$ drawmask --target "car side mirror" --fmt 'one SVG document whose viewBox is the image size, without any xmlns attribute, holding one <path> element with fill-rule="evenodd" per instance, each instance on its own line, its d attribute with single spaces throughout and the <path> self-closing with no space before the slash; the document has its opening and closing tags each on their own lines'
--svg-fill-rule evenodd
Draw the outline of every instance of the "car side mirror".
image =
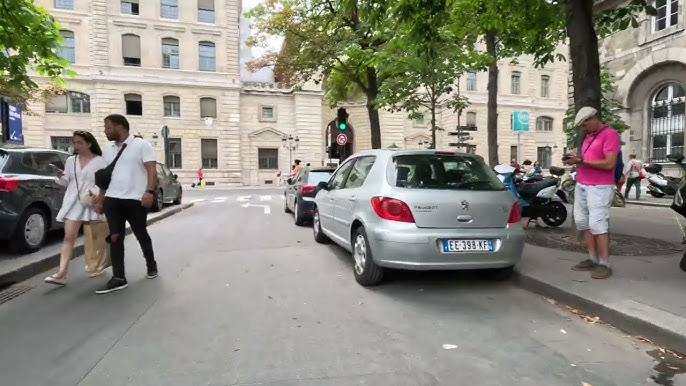
<svg viewBox="0 0 686 386">
<path fill-rule="evenodd" d="M 178 180 L 178 174 L 174 174 L 173 177 L 174 180 Z"/>
<path fill-rule="evenodd" d="M 328 182 L 324 181 L 320 181 L 317 185 L 317 190 L 329 190 L 329 187 Z"/>
</svg>

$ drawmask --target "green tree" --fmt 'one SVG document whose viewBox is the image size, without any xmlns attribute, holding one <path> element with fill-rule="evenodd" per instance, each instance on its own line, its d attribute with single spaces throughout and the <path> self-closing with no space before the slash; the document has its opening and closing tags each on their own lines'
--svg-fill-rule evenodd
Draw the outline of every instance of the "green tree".
<svg viewBox="0 0 686 386">
<path fill-rule="evenodd" d="M 467 71 L 483 69 L 485 58 L 472 48 L 477 38 L 467 30 L 460 31 L 460 36 L 430 18 L 437 16 L 433 9 L 423 9 L 424 15 L 417 15 L 411 23 L 397 24 L 394 36 L 377 56 L 377 66 L 386 77 L 376 104 L 393 112 L 403 111 L 408 113 L 409 119 L 416 119 L 424 116 L 427 111 L 430 116 L 431 148 L 436 148 L 436 132 L 443 129 L 437 125 L 437 113 L 445 109 L 451 110 L 459 115 L 469 104 L 468 99 L 461 94 L 456 81 Z M 413 30 L 418 27 L 433 29 L 434 33 L 418 35 Z"/>
<path fill-rule="evenodd" d="M 620 134 L 631 128 L 616 112 L 624 108 L 621 103 L 615 100 L 610 97 L 616 89 L 611 72 L 605 65 L 601 69 L 601 91 L 602 95 L 601 99 L 599 112 L 604 122 L 619 132 Z M 574 125 L 574 120 L 577 109 L 574 104 L 569 106 L 564 119 L 564 130 L 567 140 L 567 146 L 571 148 L 576 148 L 579 142 L 580 128 Z"/>
<path fill-rule="evenodd" d="M 379 111 L 375 103 L 384 78 L 374 65 L 376 55 L 394 31 L 384 27 L 386 2 L 380 1 L 368 1 L 346 0 L 332 1 L 306 0 L 269 0 L 251 9 L 246 15 L 253 20 L 256 34 L 247 44 L 251 46 L 264 46 L 270 36 L 282 36 L 286 39 L 280 53 L 270 52 L 249 64 L 250 69 L 273 67 L 278 81 L 289 85 L 298 86 L 310 80 L 317 82 L 326 81 L 326 99 L 331 105 L 350 98 L 358 90 L 365 96 L 371 131 L 371 143 L 373 148 L 381 148 L 381 137 Z"/>
<path fill-rule="evenodd" d="M 33 0 L 0 0 L 0 67 L 4 70 L 0 77 L 0 96 L 5 97 L 10 103 L 22 103 L 30 99 L 40 98 L 41 87 L 31 78 L 31 70 L 35 70 L 37 74 L 46 77 L 54 84 L 61 85 L 65 76 L 74 74 L 68 69 L 69 63 L 58 56 L 57 51 L 62 41 L 59 24 L 50 16 L 44 8 L 34 4 Z M 55 92 L 57 88 L 49 87 L 41 90 L 50 93 Z"/>
</svg>

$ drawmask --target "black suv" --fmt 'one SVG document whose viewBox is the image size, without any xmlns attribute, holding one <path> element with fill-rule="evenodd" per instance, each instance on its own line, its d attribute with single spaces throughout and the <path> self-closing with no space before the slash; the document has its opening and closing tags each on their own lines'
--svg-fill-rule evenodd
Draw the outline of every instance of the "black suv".
<svg viewBox="0 0 686 386">
<path fill-rule="evenodd" d="M 47 233 L 52 230 L 62 228 L 63 224 L 56 221 L 55 217 L 61 207 L 66 188 L 58 184 L 55 175 L 55 166 L 64 171 L 66 159 L 71 155 L 57 150 L 27 147 L 4 144 L 0 146 L 0 239 L 9 240 L 11 248 L 14 252 L 23 254 L 35 252 L 41 248 L 45 241 Z"/>
</svg>

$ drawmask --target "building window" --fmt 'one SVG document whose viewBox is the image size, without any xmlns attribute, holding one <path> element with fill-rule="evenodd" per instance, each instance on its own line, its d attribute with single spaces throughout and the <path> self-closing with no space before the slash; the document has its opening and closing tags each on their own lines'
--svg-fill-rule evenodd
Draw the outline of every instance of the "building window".
<svg viewBox="0 0 686 386">
<path fill-rule="evenodd" d="M 260 116 L 261 120 L 274 120 L 275 118 L 275 111 L 273 106 L 261 106 L 261 114 Z"/>
<path fill-rule="evenodd" d="M 68 91 L 63 94 L 52 96 L 48 102 L 46 102 L 46 113 L 90 113 L 90 99 L 89 95 L 83 93 L 71 91 Z"/>
<path fill-rule="evenodd" d="M 211 42 L 204 41 L 199 43 L 199 71 L 216 71 L 216 64 L 215 44 Z"/>
<path fill-rule="evenodd" d="M 649 135 L 651 142 L 651 162 L 666 162 L 666 156 L 672 154 L 683 154 L 684 138 L 684 127 L 686 100 L 686 94 L 683 86 L 676 83 L 671 83 L 664 86 L 656 92 L 651 102 L 650 126 Z"/>
<path fill-rule="evenodd" d="M 125 104 L 126 110 L 126 115 L 135 115 L 140 116 L 143 114 L 142 107 L 142 97 L 138 94 L 130 93 L 124 95 Z"/>
<path fill-rule="evenodd" d="M 544 76 L 541 76 L 541 97 L 549 97 L 550 95 L 550 77 L 546 75 L 542 75 Z"/>
<path fill-rule="evenodd" d="M 217 169 L 218 162 L 217 161 L 217 139 L 201 139 L 201 149 L 202 167 L 206 169 Z"/>
<path fill-rule="evenodd" d="M 122 37 L 122 48 L 123 62 L 124 66 L 134 66 L 141 67 L 141 52 L 140 37 L 136 35 L 132 34 L 123 34 Z"/>
<path fill-rule="evenodd" d="M 520 94 L 521 90 L 521 84 L 520 86 L 521 78 L 521 73 L 517 71 L 514 71 L 511 75 L 511 94 Z"/>
<path fill-rule="evenodd" d="M 214 0 L 198 0 L 198 22 L 209 23 L 215 23 L 215 17 Z"/>
<path fill-rule="evenodd" d="M 510 160 L 513 161 L 518 162 L 518 146 L 510 146 Z"/>
<path fill-rule="evenodd" d="M 258 148 L 258 169 L 263 170 L 278 170 L 278 149 L 272 148 Z"/>
<path fill-rule="evenodd" d="M 658 32 L 678 24 L 678 0 L 656 0 L 654 6 L 657 11 L 657 15 L 653 17 L 653 32 Z"/>
<path fill-rule="evenodd" d="M 172 117 L 177 118 L 181 116 L 180 105 L 180 98 L 176 96 L 163 96 L 164 112 L 164 117 Z"/>
<path fill-rule="evenodd" d="M 182 169 L 182 140 L 179 138 L 169 138 L 169 160 L 170 164 L 168 165 L 170 169 Z"/>
<path fill-rule="evenodd" d="M 477 91 L 477 80 L 476 73 L 468 72 L 466 78 L 467 82 L 466 84 L 467 88 L 467 91 Z"/>
<path fill-rule="evenodd" d="M 420 114 L 416 116 L 413 121 L 415 126 L 421 126 L 425 125 L 425 118 L 424 114 Z"/>
<path fill-rule="evenodd" d="M 169 38 L 162 38 L 162 67 L 168 69 L 179 69 L 179 43 L 177 39 Z"/>
<path fill-rule="evenodd" d="M 203 97 L 205 98 L 200 98 L 200 112 L 201 118 L 206 118 L 208 117 L 213 118 L 217 118 L 217 104 L 216 99 L 208 97 Z"/>
<path fill-rule="evenodd" d="M 550 146 L 545 146 L 543 147 L 537 147 L 537 160 L 540 164 L 541 168 L 546 169 L 550 168 L 551 164 L 552 154 L 552 150 Z"/>
<path fill-rule="evenodd" d="M 54 4 L 55 8 L 60 9 L 74 10 L 74 1 L 72 0 L 55 0 Z"/>
<path fill-rule="evenodd" d="M 135 15 L 139 15 L 139 0 L 122 0 L 121 3 L 121 13 L 124 14 Z"/>
<path fill-rule="evenodd" d="M 477 114 L 474 112 L 467 112 L 466 117 L 466 125 L 469 126 L 476 126 L 476 120 Z"/>
<path fill-rule="evenodd" d="M 64 137 L 52 136 L 51 139 L 51 147 L 54 149 L 70 153 L 73 153 L 73 137 Z"/>
<path fill-rule="evenodd" d="M 64 40 L 57 53 L 61 58 L 66 60 L 71 63 L 75 63 L 75 39 L 74 32 L 67 30 L 61 30 L 60 33 Z"/>
<path fill-rule="evenodd" d="M 178 19 L 179 15 L 178 8 L 178 0 L 161 0 L 161 18 L 172 19 Z"/>
<path fill-rule="evenodd" d="M 553 119 L 549 117 L 539 117 L 537 118 L 536 127 L 536 131 L 549 131 L 547 132 L 553 131 Z"/>
</svg>

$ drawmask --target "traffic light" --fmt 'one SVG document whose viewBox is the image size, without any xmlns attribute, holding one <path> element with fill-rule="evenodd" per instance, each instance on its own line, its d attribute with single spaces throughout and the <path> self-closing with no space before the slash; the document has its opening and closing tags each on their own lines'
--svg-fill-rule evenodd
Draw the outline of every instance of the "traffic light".
<svg viewBox="0 0 686 386">
<path fill-rule="evenodd" d="M 348 129 L 348 123 L 347 121 L 348 117 L 348 113 L 346 112 L 345 108 L 339 108 L 337 112 L 337 125 L 338 129 L 342 132 Z"/>
</svg>

